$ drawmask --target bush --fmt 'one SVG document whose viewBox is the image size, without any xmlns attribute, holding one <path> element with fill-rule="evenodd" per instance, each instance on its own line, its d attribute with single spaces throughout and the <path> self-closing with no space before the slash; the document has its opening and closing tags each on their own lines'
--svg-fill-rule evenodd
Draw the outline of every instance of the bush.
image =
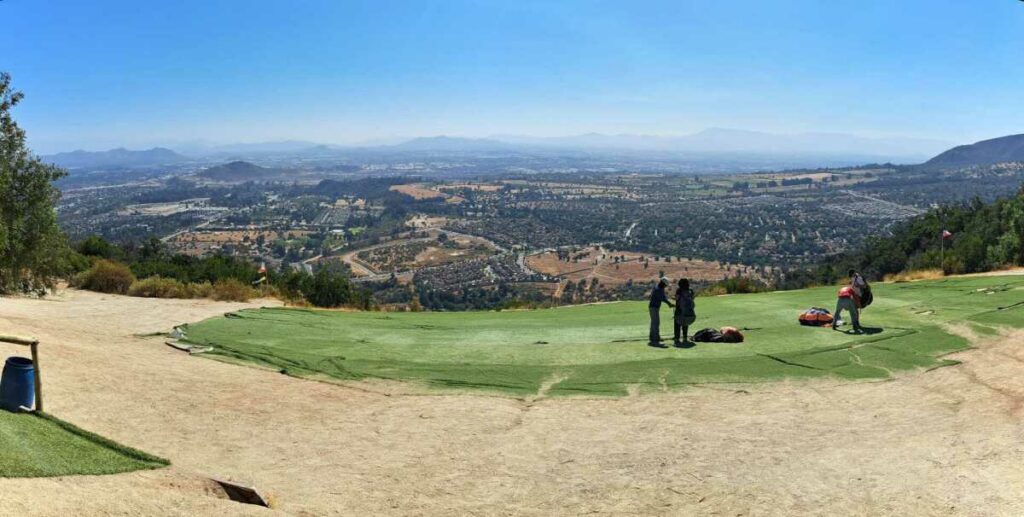
<svg viewBox="0 0 1024 517">
<path fill-rule="evenodd" d="M 741 277 L 737 276 L 728 278 L 720 281 L 712 285 L 700 292 L 700 295 L 707 296 L 715 296 L 727 294 L 742 294 L 764 292 L 770 290 L 769 286 L 758 280 L 746 277 Z"/>
<path fill-rule="evenodd" d="M 174 279 L 155 276 L 146 279 L 138 280 L 132 284 L 128 290 L 128 295 L 138 297 L 161 298 L 190 298 L 193 294 L 188 286 Z"/>
<path fill-rule="evenodd" d="M 219 301 L 227 301 L 244 302 L 255 296 L 255 291 L 247 285 L 236 279 L 230 278 L 218 281 L 213 285 L 212 292 L 212 299 Z"/>
<path fill-rule="evenodd" d="M 940 279 L 944 277 L 943 270 L 936 268 L 931 269 L 911 270 L 900 273 L 886 275 L 884 279 L 887 282 L 901 283 L 919 280 L 929 280 Z"/>
<path fill-rule="evenodd" d="M 128 267 L 116 262 L 102 259 L 95 262 L 91 268 L 75 277 L 73 285 L 80 288 L 105 293 L 126 294 L 136 279 Z"/>
<path fill-rule="evenodd" d="M 208 298 L 212 297 L 214 291 L 213 286 L 210 282 L 202 282 L 200 283 L 192 283 L 187 285 L 187 289 L 189 290 L 191 298 Z"/>
</svg>

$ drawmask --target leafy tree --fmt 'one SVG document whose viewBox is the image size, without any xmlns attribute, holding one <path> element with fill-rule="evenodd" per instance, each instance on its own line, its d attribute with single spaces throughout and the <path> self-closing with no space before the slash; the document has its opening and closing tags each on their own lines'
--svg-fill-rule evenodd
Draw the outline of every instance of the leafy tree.
<svg viewBox="0 0 1024 517">
<path fill-rule="evenodd" d="M 337 307 L 351 303 L 353 297 L 352 288 L 348 278 L 341 274 L 336 273 L 325 267 L 319 269 L 313 276 L 309 276 L 303 281 L 302 290 L 307 300 L 313 305 L 319 307 Z"/>
<path fill-rule="evenodd" d="M 91 235 L 86 238 L 77 244 L 76 248 L 79 253 L 86 256 L 103 258 L 108 259 L 112 259 L 119 258 L 122 253 L 118 248 L 98 235 Z"/>
<path fill-rule="evenodd" d="M 24 94 L 11 88 L 11 76 L 0 72 L 0 292 L 33 292 L 41 294 L 52 285 L 55 278 L 66 270 L 67 246 L 65 237 L 58 227 L 54 207 L 60 192 L 52 183 L 66 174 L 62 169 L 44 163 L 27 148 L 25 133 L 12 118 L 11 109 L 22 100 Z"/>
</svg>

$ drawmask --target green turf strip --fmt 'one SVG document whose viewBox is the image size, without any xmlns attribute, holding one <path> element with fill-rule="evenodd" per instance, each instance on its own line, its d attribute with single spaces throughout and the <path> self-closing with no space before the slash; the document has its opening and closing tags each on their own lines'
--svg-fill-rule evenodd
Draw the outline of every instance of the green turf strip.
<svg viewBox="0 0 1024 517">
<path fill-rule="evenodd" d="M 120 445 L 52 417 L 23 413 L 17 414 L 0 410 L 0 477 L 49 477 L 53 476 L 109 474 L 162 467 L 168 465 L 167 461 Z"/>
<path fill-rule="evenodd" d="M 933 368 L 951 363 L 940 356 L 968 347 L 968 342 L 943 330 L 943 324 L 961 322 L 975 327 L 1024 326 L 1024 277 L 979 277 L 875 285 L 876 301 L 861 316 L 870 333 L 856 336 L 823 328 L 800 327 L 796 321 L 800 312 L 812 306 L 835 307 L 835 287 L 783 292 L 697 299 L 698 320 L 693 329 L 729 325 L 743 328 L 748 340 L 742 344 L 701 344 L 689 349 L 659 349 L 646 346 L 648 318 L 645 303 L 629 302 L 526 311 L 449 313 L 359 313 L 292 309 L 247 310 L 188 326 L 189 341 L 214 347 L 214 356 L 234 361 L 253 362 L 299 376 L 324 375 L 340 379 L 385 379 L 418 381 L 437 387 L 493 390 L 515 394 L 533 394 L 547 381 L 562 379 L 550 387 L 549 394 L 625 394 L 631 385 L 643 389 L 661 389 L 695 383 L 764 380 L 829 376 L 855 379 L 887 377 L 898 371 Z M 671 311 L 663 310 L 663 337 L 671 337 Z"/>
</svg>

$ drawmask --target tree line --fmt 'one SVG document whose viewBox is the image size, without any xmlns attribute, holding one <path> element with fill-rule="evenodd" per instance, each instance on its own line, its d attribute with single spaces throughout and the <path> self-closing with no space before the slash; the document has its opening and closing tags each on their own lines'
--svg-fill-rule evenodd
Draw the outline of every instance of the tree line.
<svg viewBox="0 0 1024 517">
<path fill-rule="evenodd" d="M 941 270 L 943 274 L 960 274 L 982 272 L 1015 266 L 1024 266 L 1024 186 L 1015 195 L 986 203 L 977 198 L 965 203 L 948 205 L 932 209 L 895 227 L 890 236 L 868 238 L 863 245 L 852 251 L 826 258 L 820 263 L 808 269 L 788 272 L 775 282 L 778 288 L 797 288 L 815 284 L 831 284 L 844 277 L 849 269 L 855 269 L 870 279 L 881 280 L 887 275 L 920 270 Z M 943 233 L 949 232 L 948 239 Z"/>
</svg>

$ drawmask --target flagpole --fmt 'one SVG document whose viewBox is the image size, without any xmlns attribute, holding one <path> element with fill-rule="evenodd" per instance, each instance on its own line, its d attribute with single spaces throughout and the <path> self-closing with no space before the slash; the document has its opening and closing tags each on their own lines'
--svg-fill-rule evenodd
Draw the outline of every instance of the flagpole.
<svg viewBox="0 0 1024 517">
<path fill-rule="evenodd" d="M 944 248 L 946 237 L 946 231 L 945 218 L 942 210 L 940 208 L 939 212 L 940 226 L 940 270 L 942 271 L 942 275 L 945 276 Z"/>
</svg>

